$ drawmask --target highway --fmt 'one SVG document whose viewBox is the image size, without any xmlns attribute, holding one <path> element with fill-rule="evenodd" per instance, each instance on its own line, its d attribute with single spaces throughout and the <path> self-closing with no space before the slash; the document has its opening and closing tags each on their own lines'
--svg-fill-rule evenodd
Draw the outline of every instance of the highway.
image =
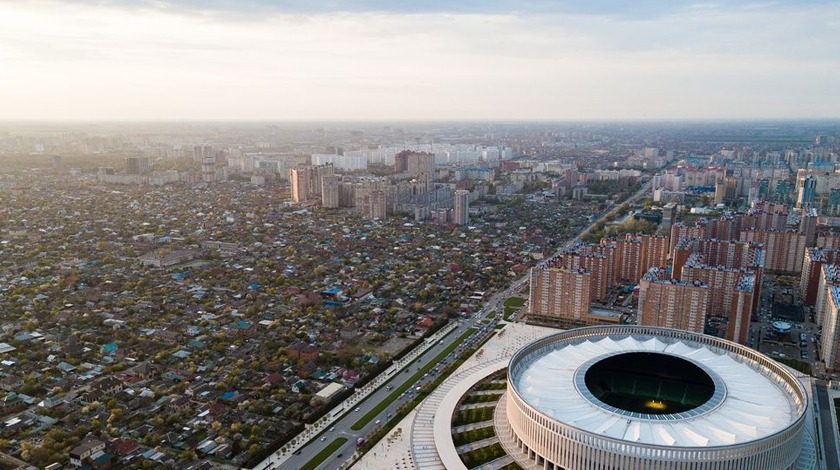
<svg viewBox="0 0 840 470">
<path fill-rule="evenodd" d="M 341 417 L 319 437 L 315 438 L 281 463 L 275 461 L 277 457 L 269 458 L 254 468 L 261 470 L 297 470 L 311 460 L 338 437 L 345 437 L 347 441 L 320 464 L 318 470 L 328 470 L 340 468 L 349 460 L 355 451 L 357 438 L 367 436 L 378 427 L 385 425 L 409 396 L 404 395 L 397 399 L 361 430 L 355 431 L 350 427 L 393 393 L 391 388 L 397 389 L 413 377 L 422 365 L 433 359 L 462 335 L 469 328 L 475 327 L 479 329 L 459 347 L 453 350 L 440 364 L 445 365 L 449 363 L 461 353 L 464 348 L 476 343 L 492 331 L 503 315 L 504 309 L 503 301 L 520 292 L 529 280 L 529 274 L 514 281 L 507 289 L 493 295 L 482 309 L 466 319 L 459 320 L 459 326 L 442 339 L 436 339 L 436 343 L 417 358 L 399 361 L 394 366 L 396 370 L 388 380 L 380 384 L 379 388 L 362 401 L 348 406 L 354 410 Z M 577 236 L 566 243 L 555 253 L 538 263 L 536 267 L 544 267 L 549 260 L 567 248 L 580 242 L 581 236 L 617 210 L 619 206 L 615 206 L 593 222 Z M 632 203 L 647 194 L 651 185 L 649 180 L 639 190 L 621 204 Z M 431 372 L 411 387 L 422 386 L 435 378 L 437 372 Z M 490 311 L 497 311 L 496 316 L 486 324 L 479 323 Z"/>
</svg>

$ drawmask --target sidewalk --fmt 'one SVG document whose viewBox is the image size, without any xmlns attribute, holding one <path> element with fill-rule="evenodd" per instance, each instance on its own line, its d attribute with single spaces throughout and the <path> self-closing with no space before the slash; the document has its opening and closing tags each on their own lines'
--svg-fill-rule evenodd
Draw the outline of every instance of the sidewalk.
<svg viewBox="0 0 840 470">
<path fill-rule="evenodd" d="M 384 439 L 378 443 L 351 468 L 355 470 L 411 469 L 444 468 L 434 446 L 431 422 L 435 411 L 425 405 L 426 400 L 396 426 L 404 429 L 400 438 L 389 443 Z M 437 391 L 425 399 L 431 402 L 441 398 L 437 392 L 451 387 L 451 383 L 463 372 L 503 358 L 509 357 L 523 346 L 536 339 L 559 331 L 555 329 L 517 323 L 510 323 L 505 326 L 503 336 L 495 335 L 480 348 L 483 352 L 482 357 L 470 356 Z M 485 427 L 493 423 L 484 422 L 464 426 Z M 485 464 L 495 466 L 496 461 Z M 412 454 L 413 446 L 418 455 Z M 407 462 L 409 466 L 401 466 Z M 409 428 L 412 432 L 406 433 Z"/>
<path fill-rule="evenodd" d="M 311 425 L 307 425 L 306 429 L 290 441 L 296 443 L 292 445 L 285 445 L 285 452 L 278 450 L 254 467 L 253 470 L 263 470 L 281 465 L 296 451 L 309 443 L 311 439 L 330 427 L 333 423 L 344 417 L 344 415 L 365 399 L 395 375 L 394 368 L 401 369 L 413 361 L 436 343 L 437 339 L 442 338 L 458 327 L 458 322 L 451 322 L 446 326 L 442 328 L 426 341 L 424 341 L 404 357 L 396 361 L 390 368 L 383 372 L 339 405 L 334 408 L 322 418 Z"/>
</svg>

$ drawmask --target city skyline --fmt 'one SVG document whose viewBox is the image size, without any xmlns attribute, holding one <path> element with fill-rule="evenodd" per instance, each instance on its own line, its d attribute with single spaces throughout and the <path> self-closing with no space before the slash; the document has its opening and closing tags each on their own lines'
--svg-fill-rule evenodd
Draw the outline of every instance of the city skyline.
<svg viewBox="0 0 840 470">
<path fill-rule="evenodd" d="M 687 4 L 657 1 L 634 3 L 632 9 L 617 2 L 425 2 L 421 5 L 372 1 L 299 3 L 278 1 L 64 2 L 47 0 L 22 4 L 0 3 L 0 56 L 3 109 L 0 120 L 101 121 L 214 120 L 308 120 L 369 121 L 396 120 L 487 120 L 491 121 L 731 119 L 830 119 L 838 117 L 840 64 L 833 56 L 832 46 L 840 37 L 840 4 L 816 0 L 792 4 L 746 2 Z"/>
</svg>

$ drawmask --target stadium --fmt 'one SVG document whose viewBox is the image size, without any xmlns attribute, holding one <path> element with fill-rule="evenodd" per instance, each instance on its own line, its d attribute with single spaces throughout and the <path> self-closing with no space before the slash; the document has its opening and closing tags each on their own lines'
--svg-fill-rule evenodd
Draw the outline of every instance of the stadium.
<svg viewBox="0 0 840 470">
<path fill-rule="evenodd" d="M 804 439 L 811 441 L 804 428 L 809 397 L 799 380 L 778 363 L 750 349 L 722 339 L 678 330 L 638 326 L 579 328 L 546 337 L 521 348 L 511 359 L 507 370 L 506 432 L 518 451 L 533 464 L 548 470 L 617 469 L 696 470 L 783 470 L 808 468 L 813 456 L 800 457 Z"/>
</svg>

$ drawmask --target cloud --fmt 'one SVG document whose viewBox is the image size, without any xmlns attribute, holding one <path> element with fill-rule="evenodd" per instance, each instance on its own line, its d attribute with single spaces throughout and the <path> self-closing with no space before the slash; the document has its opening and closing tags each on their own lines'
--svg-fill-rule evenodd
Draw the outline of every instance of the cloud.
<svg viewBox="0 0 840 470">
<path fill-rule="evenodd" d="M 716 5 L 686 5 L 658 9 L 662 2 L 644 1 L 632 15 L 610 2 L 580 3 L 520 2 L 491 2 L 483 12 L 477 2 L 461 3 L 455 10 L 442 2 L 418 2 L 425 10 L 416 12 L 408 2 L 352 2 L 339 9 L 322 2 L 306 10 L 301 2 L 182 2 L 44 2 L 29 4 L 0 4 L 0 118 L 115 119 L 545 119 L 661 117 L 836 117 L 840 97 L 833 79 L 840 75 L 834 49 L 839 40 L 840 7 L 810 2 L 798 6 L 745 3 L 726 8 Z M 640 15 L 648 7 L 656 14 Z"/>
<path fill-rule="evenodd" d="M 298 14 L 351 13 L 374 12 L 400 14 L 439 13 L 545 15 L 550 14 L 593 15 L 629 19 L 652 19 L 674 14 L 706 10 L 726 10 L 783 9 L 790 5 L 778 2 L 763 2 L 752 0 L 728 0 L 724 2 L 690 2 L 675 0 L 638 0 L 631 2 L 624 0 L 430 0 L 423 1 L 409 0 L 236 0 L 81 0 L 74 3 L 85 3 L 98 6 L 124 8 L 147 8 L 188 11 L 193 13 L 212 12 L 266 14 L 277 13 Z M 796 7 L 820 6 L 833 5 L 834 0 L 799 0 Z"/>
</svg>

